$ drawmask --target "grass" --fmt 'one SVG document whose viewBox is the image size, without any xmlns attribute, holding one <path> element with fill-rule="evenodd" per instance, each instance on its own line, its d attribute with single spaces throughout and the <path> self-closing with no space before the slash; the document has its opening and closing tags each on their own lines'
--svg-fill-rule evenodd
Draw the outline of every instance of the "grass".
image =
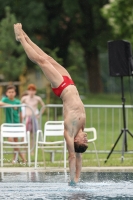
<svg viewBox="0 0 133 200">
<path fill-rule="evenodd" d="M 105 160 L 108 154 L 109 153 L 99 153 L 99 155 L 100 165 L 105 167 L 106 166 L 133 166 L 133 156 L 132 152 L 131 154 L 124 153 L 124 162 L 121 162 L 122 148 L 122 137 L 114 150 L 119 150 L 119 153 L 114 153 L 114 151 L 108 160 L 107 163 L 104 163 Z M 111 110 L 108 114 L 107 118 L 109 122 L 108 125 L 107 130 L 108 132 L 106 142 L 105 140 L 104 133 L 105 135 L 105 130 L 104 123 L 106 119 L 104 117 L 104 111 L 100 111 L 100 127 L 98 138 L 96 142 L 97 149 L 102 149 L 102 146 L 105 145 L 107 149 L 111 149 L 112 145 L 113 145 L 112 141 L 111 116 Z M 89 95 L 83 99 L 83 103 L 85 104 L 108 105 L 121 105 L 121 94 L 101 94 L 97 95 Z M 97 162 L 96 157 L 94 153 L 84 153 L 83 156 L 83 165 L 84 167 L 88 166 L 97 166 Z M 50 157 L 50 153 L 45 153 L 46 159 L 46 165 L 50 167 L 59 167 L 59 166 L 63 167 L 63 162 L 60 163 L 60 159 L 61 155 L 60 153 L 55 153 L 55 159 L 54 163 L 52 163 Z M 115 128 L 114 126 L 115 131 L 114 135 L 114 139 L 115 141 L 117 137 L 120 132 L 117 120 L 115 120 Z M 9 164 L 11 163 L 12 155 L 6 155 L 5 153 L 4 157 L 5 159 L 4 163 L 5 161 L 4 167 L 8 162 L 7 166 L 11 166 Z M 39 164 L 39 166 L 43 166 L 43 159 L 42 152 L 43 151 L 39 150 L 38 158 Z M 93 125 L 98 131 L 97 122 L 99 119 L 97 119 L 97 113 L 93 113 Z M 126 105 L 132 105 L 130 96 L 129 94 L 125 94 L 126 100 Z M 86 112 L 87 118 L 87 125 L 89 128 L 90 118 L 90 111 L 89 108 Z M 128 147 L 133 149 L 132 147 L 133 142 L 128 135 Z M 129 114 L 130 118 L 129 120 L 131 125 L 132 125 L 133 117 L 132 109 Z M 47 118 L 46 114 L 44 114 L 42 119 L 43 123 L 41 124 L 44 124 L 47 119 Z M 31 155 L 31 160 L 34 164 L 34 157 L 35 156 Z M 93 149 L 90 143 L 89 150 L 93 150 Z M 58 116 L 60 117 L 58 118 L 62 120 L 62 116 Z M 117 110 L 115 114 L 116 116 L 118 115 Z M 23 166 L 19 164 L 18 166 Z M 63 156 L 62 154 L 62 158 L 63 160 Z M 58 112 L 61 113 L 61 111 Z M 68 167 L 68 162 L 67 165 Z"/>
</svg>

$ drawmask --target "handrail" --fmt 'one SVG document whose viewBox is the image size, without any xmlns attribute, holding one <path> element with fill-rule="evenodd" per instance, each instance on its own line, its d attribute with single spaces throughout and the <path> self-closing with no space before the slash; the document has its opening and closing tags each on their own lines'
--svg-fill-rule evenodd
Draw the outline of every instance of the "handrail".
<svg viewBox="0 0 133 200">
<path fill-rule="evenodd" d="M 102 152 L 102 151 L 106 152 L 109 151 L 110 147 L 115 141 L 116 137 L 120 132 L 123 127 L 122 112 L 122 105 L 101 105 L 93 104 L 87 105 L 89 104 L 84 104 L 85 109 L 87 114 L 86 127 L 95 127 L 97 131 L 97 136 L 98 138 L 96 142 L 98 148 L 98 152 Z M 52 120 L 50 119 L 59 120 L 63 119 L 63 104 L 48 104 L 42 107 L 41 107 L 40 111 L 39 124 L 41 130 L 43 128 L 42 123 L 42 111 L 45 107 L 47 112 L 47 116 L 46 114 L 47 119 L 45 120 Z M 132 133 L 133 127 L 133 122 L 132 124 L 131 120 L 133 117 L 132 111 L 133 105 L 125 105 L 126 111 L 127 125 L 128 126 Z M 110 142 L 110 146 L 106 144 L 109 138 Z M 119 144 L 118 148 L 121 149 L 121 144 Z M 102 142 L 101 140 L 101 135 L 103 140 Z M 57 116 L 58 112 L 59 110 L 59 116 L 58 114 Z"/>
<path fill-rule="evenodd" d="M 63 104 L 47 104 L 43 106 L 42 106 L 40 110 L 39 117 L 39 128 L 43 127 L 42 126 L 42 117 L 43 109 L 46 108 L 44 109 L 49 108 L 63 108 Z M 97 105 L 93 104 L 87 105 L 89 104 L 84 104 L 84 107 L 87 108 L 122 108 L 122 105 Z M 125 108 L 133 108 L 133 105 L 125 105 Z"/>
</svg>

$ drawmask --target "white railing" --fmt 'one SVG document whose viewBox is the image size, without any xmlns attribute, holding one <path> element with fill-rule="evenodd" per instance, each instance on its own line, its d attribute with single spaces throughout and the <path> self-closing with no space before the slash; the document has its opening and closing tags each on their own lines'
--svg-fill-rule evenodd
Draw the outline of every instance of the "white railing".
<svg viewBox="0 0 133 200">
<path fill-rule="evenodd" d="M 96 144 L 98 152 L 99 153 L 108 153 L 110 150 L 124 127 L 123 124 L 123 114 L 122 105 L 84 105 L 86 112 L 86 117 L 87 115 L 86 122 L 86 127 L 95 127 L 97 131 L 97 139 Z M 40 114 L 39 121 L 39 129 L 43 129 L 44 123 L 49 120 L 63 120 L 63 105 L 61 104 L 48 104 L 44 106 L 46 109 L 43 115 L 41 114 L 44 108 L 43 106 L 40 110 L 39 116 Z M 133 132 L 133 106 L 131 105 L 125 105 L 126 121 L 126 127 L 132 134 Z M 133 147 L 133 138 L 128 134 L 127 133 L 127 138 L 128 150 L 131 150 L 126 153 L 132 153 Z M 120 151 L 122 150 L 122 146 L 123 138 L 122 136 L 115 149 L 115 152 Z M 0 121 L 3 121 L 5 117 L 5 114 L 6 113 L 2 112 L 3 107 L 0 107 Z M 20 105 L 14 105 L 9 107 L 16 107 L 27 106 L 22 104 Z M 35 142 L 32 147 L 32 150 L 35 146 Z M 29 107 L 32 111 L 32 108 L 28 106 L 26 107 Z M 93 153 L 93 149 L 91 152 Z M 34 126 L 34 122 L 33 125 Z M 33 128 L 34 131 L 34 127 Z M 35 137 L 34 140 L 35 141 Z"/>
<path fill-rule="evenodd" d="M 99 153 L 108 153 L 114 144 L 119 135 L 124 127 L 123 116 L 123 109 L 122 105 L 84 105 L 86 112 L 86 117 L 87 115 L 86 122 L 86 127 L 95 127 L 97 131 L 97 138 L 96 145 Z M 63 120 L 63 105 L 61 104 L 49 104 L 45 106 L 46 110 L 46 112 L 45 110 L 46 116 L 45 120 Z M 131 105 L 125 105 L 125 111 L 126 127 L 132 134 L 133 132 L 133 106 Z M 133 147 L 133 139 L 127 132 L 127 143 L 129 151 L 126 153 L 132 153 Z M 123 135 L 122 135 L 115 149 L 116 153 L 122 150 Z M 42 107 L 40 111 L 40 120 L 39 122 L 41 128 L 45 122 L 43 119 L 41 114 L 44 107 Z"/>
</svg>

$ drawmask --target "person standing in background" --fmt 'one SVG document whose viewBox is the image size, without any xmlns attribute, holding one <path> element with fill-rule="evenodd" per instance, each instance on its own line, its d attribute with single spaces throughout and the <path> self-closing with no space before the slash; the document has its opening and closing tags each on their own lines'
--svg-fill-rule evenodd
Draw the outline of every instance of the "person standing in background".
<svg viewBox="0 0 133 200">
<path fill-rule="evenodd" d="M 5 123 L 21 123 L 22 121 L 22 117 L 21 108 L 19 107 L 7 107 L 9 108 L 5 108 Z M 9 85 L 8 87 L 7 85 L 6 92 L 6 96 L 2 98 L 1 103 L 0 101 L 0 106 L 13 105 L 19 105 L 21 104 L 20 100 L 15 98 L 16 94 L 16 87 L 13 85 Z M 26 159 L 24 155 L 24 154 L 20 153 L 18 148 L 14 148 L 14 151 L 18 151 L 20 156 L 21 157 L 23 162 L 26 163 Z M 8 138 L 8 141 L 13 142 L 18 142 L 18 138 Z M 12 163 L 15 164 L 16 162 L 16 153 L 14 153 L 13 159 Z M 19 138 L 19 135 L 18 136 Z"/>
<path fill-rule="evenodd" d="M 30 108 L 26 107 L 25 110 L 25 118 L 26 128 L 28 132 L 29 130 L 32 134 L 32 141 L 33 139 L 33 131 L 37 132 L 36 131 L 38 130 L 38 122 L 39 114 L 38 105 L 40 104 L 42 107 L 45 106 L 45 105 L 41 97 L 36 95 L 36 86 L 33 84 L 29 84 L 27 88 L 27 95 L 25 95 L 21 98 L 21 102 L 23 105 L 23 103 L 32 108 L 32 111 Z M 34 130 L 33 129 L 34 126 Z M 44 110 L 43 111 L 44 113 Z M 34 125 L 33 124 L 34 122 Z"/>
</svg>

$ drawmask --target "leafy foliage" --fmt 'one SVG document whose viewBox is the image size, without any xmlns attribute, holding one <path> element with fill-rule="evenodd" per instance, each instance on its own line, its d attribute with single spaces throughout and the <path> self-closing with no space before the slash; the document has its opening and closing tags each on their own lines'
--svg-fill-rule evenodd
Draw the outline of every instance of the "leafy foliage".
<svg viewBox="0 0 133 200">
<path fill-rule="evenodd" d="M 85 82 L 88 86 L 91 92 L 97 93 L 102 91 L 100 71 L 99 54 L 100 50 L 105 51 L 106 47 L 106 42 L 110 35 L 110 27 L 106 25 L 106 21 L 101 15 L 100 10 L 109 0 L 72 0 L 55 0 L 57 1 L 49 0 L 38 0 L 30 1 L 22 0 L 24 1 L 18 0 L 13 1 L 7 0 L 1 2 L 0 13 L 0 19 L 3 19 L 4 14 L 3 10 L 6 5 L 10 6 L 17 19 L 17 22 L 21 22 L 26 32 L 30 37 L 38 46 L 44 50 L 50 49 L 52 53 L 56 48 L 56 58 L 62 58 L 62 65 L 66 67 L 67 69 L 71 66 L 73 66 L 73 74 L 76 73 L 79 84 L 85 80 L 90 80 Z M 78 63 L 76 62 L 74 57 L 70 60 L 70 47 L 72 43 L 78 44 L 79 42 L 81 50 L 83 53 L 80 55 L 81 59 L 78 59 Z M 27 64 L 28 68 L 32 67 L 32 69 L 35 69 L 33 64 L 27 59 Z M 84 69 L 81 67 L 83 60 L 84 65 Z M 84 73 L 79 73 L 84 70 Z"/>
<path fill-rule="evenodd" d="M 19 79 L 18 78 L 18 77 L 23 71 L 26 65 L 25 61 L 25 55 L 23 52 L 21 45 L 18 45 L 14 37 L 13 24 L 16 23 L 16 20 L 14 15 L 10 13 L 10 8 L 8 7 L 7 6 L 5 10 L 6 12 L 6 17 L 1 20 L 0 25 L 0 65 L 1 73 L 3 73 L 5 80 L 11 81 Z"/>
<path fill-rule="evenodd" d="M 123 0 L 115 1 L 117 0 L 110 0 L 110 3 L 105 5 L 104 6 L 101 11 L 102 11 L 103 16 L 106 18 L 110 26 L 112 26 L 114 33 L 115 34 L 117 38 L 122 39 L 126 39 L 132 43 L 133 45 L 133 36 L 132 32 L 133 22 L 133 9 L 131 5 L 132 5 L 132 0 L 125 1 Z"/>
</svg>

